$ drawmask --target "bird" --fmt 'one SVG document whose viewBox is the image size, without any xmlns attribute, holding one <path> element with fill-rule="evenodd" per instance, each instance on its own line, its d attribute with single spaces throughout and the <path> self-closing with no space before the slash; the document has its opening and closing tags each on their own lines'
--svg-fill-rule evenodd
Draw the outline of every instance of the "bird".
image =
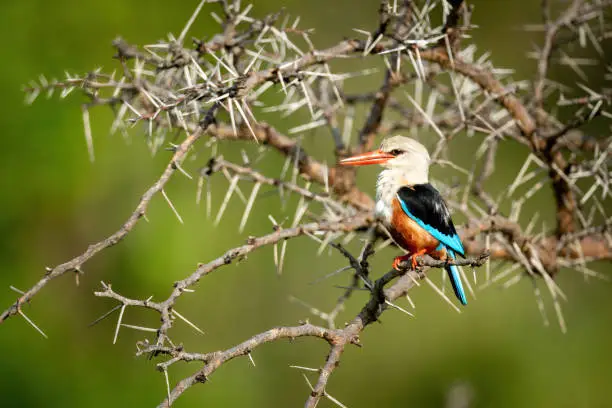
<svg viewBox="0 0 612 408">
<path fill-rule="evenodd" d="M 360 166 L 378 164 L 384 168 L 379 174 L 376 185 L 376 195 L 375 214 L 389 232 L 396 244 L 409 253 L 394 258 L 393 267 L 398 270 L 402 261 L 410 260 L 412 268 L 416 269 L 418 256 L 427 254 L 438 260 L 456 259 L 456 254 L 465 257 L 465 250 L 451 218 L 447 205 L 439 191 L 429 183 L 429 168 L 431 161 L 428 151 L 420 142 L 408 137 L 397 135 L 383 140 L 379 149 L 340 160 L 340 164 L 346 166 Z M 449 264 L 445 267 L 455 294 L 461 304 L 466 305 L 467 301 L 457 265 Z"/>
</svg>

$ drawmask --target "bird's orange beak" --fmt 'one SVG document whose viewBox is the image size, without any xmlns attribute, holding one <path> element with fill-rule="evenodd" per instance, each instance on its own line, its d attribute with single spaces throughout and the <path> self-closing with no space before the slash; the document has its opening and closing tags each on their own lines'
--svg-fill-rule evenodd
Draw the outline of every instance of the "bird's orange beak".
<svg viewBox="0 0 612 408">
<path fill-rule="evenodd" d="M 361 166 L 375 164 L 380 164 L 384 163 L 390 159 L 396 157 L 380 150 L 375 151 L 369 152 L 344 159 L 339 162 L 341 165 L 354 166 Z"/>
</svg>

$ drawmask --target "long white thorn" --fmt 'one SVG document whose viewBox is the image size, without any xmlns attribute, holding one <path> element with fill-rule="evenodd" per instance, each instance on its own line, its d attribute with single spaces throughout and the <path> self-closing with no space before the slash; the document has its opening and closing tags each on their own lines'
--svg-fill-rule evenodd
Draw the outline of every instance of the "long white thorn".
<svg viewBox="0 0 612 408">
<path fill-rule="evenodd" d="M 261 183 L 256 183 L 253 187 L 251 194 L 249 198 L 242 218 L 240 224 L 239 228 L 239 232 L 243 232 L 245 226 L 250 213 L 259 190 L 261 186 Z"/>
<path fill-rule="evenodd" d="M 212 52 L 207 55 L 210 55 L 220 64 L 235 78 L 239 76 L 235 71 L 235 70 L 225 63 L 222 58 L 217 57 L 215 54 L 215 53 Z"/>
<path fill-rule="evenodd" d="M 534 295 L 536 299 L 537 306 L 543 320 L 543 324 L 548 327 L 550 324 L 547 316 L 545 307 L 540 290 L 537 286 L 536 282 L 537 281 L 533 280 L 534 290 Z"/>
<path fill-rule="evenodd" d="M 237 137 L 237 131 L 234 113 L 233 106 L 234 102 L 232 98 L 228 98 L 228 110 L 230 115 L 230 119 L 233 131 L 235 137 Z"/>
<path fill-rule="evenodd" d="M 123 304 L 120 311 L 116 327 L 113 340 L 113 344 L 117 344 L 116 343 L 121 325 L 121 324 L 125 310 L 127 306 L 126 304 Z"/>
<path fill-rule="evenodd" d="M 82 111 L 83 122 L 84 128 L 84 132 L 88 151 L 90 162 L 94 162 L 95 158 L 94 151 L 92 133 L 91 128 L 89 111 L 87 107 L 83 104 Z"/>
<path fill-rule="evenodd" d="M 282 74 L 280 68 L 277 73 L 279 80 L 280 83 L 284 93 L 287 95 L 287 91 L 285 82 Z"/>
<path fill-rule="evenodd" d="M 461 100 L 461 96 L 458 91 L 455 81 L 455 77 L 452 72 L 449 72 L 449 74 L 453 91 L 457 102 L 457 106 L 460 114 L 461 119 L 461 123 L 464 124 L 466 120 L 466 117 L 464 111 L 463 105 Z"/>
<path fill-rule="evenodd" d="M 21 309 L 18 309 L 18 313 L 37 331 L 45 338 L 47 339 L 48 337 L 43 330 L 39 328 L 30 318 L 25 315 Z"/>
<path fill-rule="evenodd" d="M 313 105 L 312 103 L 308 89 L 305 83 L 305 81 L 300 81 L 301 86 L 310 111 L 312 117 L 315 117 Z"/>
<path fill-rule="evenodd" d="M 263 48 L 260 48 L 258 52 L 252 59 L 244 70 L 244 73 L 247 74 L 250 70 L 254 64 L 259 58 L 260 57 L 262 52 L 263 52 Z"/>
<path fill-rule="evenodd" d="M 405 93 L 406 96 L 414 106 L 423 116 L 426 120 L 432 127 L 439 136 L 440 136 L 441 140 L 445 140 L 445 136 L 433 120 L 422 108 L 408 93 Z"/>
<path fill-rule="evenodd" d="M 406 299 L 412 308 L 413 309 L 417 308 L 416 307 L 416 306 L 412 299 L 409 295 L 410 294 L 407 294 L 405 295 Z"/>
<path fill-rule="evenodd" d="M 328 122 L 324 119 L 320 119 L 320 120 L 310 122 L 306 124 L 298 126 L 291 128 L 288 132 L 289 134 L 293 134 L 302 132 L 316 128 L 324 125 Z"/>
<path fill-rule="evenodd" d="M 279 260 L 278 243 L 275 243 L 273 247 L 273 257 L 276 270 L 278 275 L 282 274 L 281 273 L 279 266 Z"/>
<path fill-rule="evenodd" d="M 209 218 L 211 217 L 212 209 L 212 189 L 210 176 L 206 176 L 206 217 Z"/>
<path fill-rule="evenodd" d="M 247 353 L 251 363 L 254 366 L 252 367 L 256 367 L 255 361 L 254 360 L 250 351 Z"/>
<path fill-rule="evenodd" d="M 158 332 L 158 329 L 154 328 L 147 327 L 134 325 L 128 324 L 121 324 L 122 327 L 130 328 L 131 329 L 141 331 L 154 333 Z"/>
<path fill-rule="evenodd" d="M 365 48 L 363 55 L 363 56 L 367 56 L 374 48 L 383 37 L 383 34 L 379 34 L 369 45 L 369 46 Z"/>
<path fill-rule="evenodd" d="M 423 279 L 433 288 L 435 292 L 443 298 L 453 309 L 459 313 L 461 313 L 460 309 L 454 304 L 448 296 L 442 292 L 427 276 Z"/>
<path fill-rule="evenodd" d="M 236 107 L 241 115 L 245 123 L 249 129 L 254 139 L 258 144 L 259 142 L 259 141 L 245 113 L 239 103 L 236 100 Z"/>
<path fill-rule="evenodd" d="M 303 366 L 291 365 L 288 367 L 301 370 L 314 372 L 318 372 L 321 370 L 318 368 L 312 368 Z"/>
<path fill-rule="evenodd" d="M 236 186 L 236 192 L 241 201 L 246 205 L 247 201 L 247 200 L 239 186 Z M 231 181 L 233 177 L 230 173 L 226 168 L 222 168 L 222 171 L 228 182 L 232 182 Z"/>
<path fill-rule="evenodd" d="M 166 384 L 167 398 L 168 402 L 168 406 L 170 406 L 172 404 L 171 397 L 170 385 L 169 376 L 166 368 L 163 369 Z"/>
<path fill-rule="evenodd" d="M 418 66 L 420 70 L 421 74 L 421 77 L 423 80 L 426 79 L 426 75 L 425 68 L 422 61 L 418 47 L 415 47 L 415 53 L 417 57 Z"/>
<path fill-rule="evenodd" d="M 172 311 L 173 314 L 182 320 L 191 327 L 198 332 L 203 335 L 206 334 L 201 329 L 182 315 L 174 309 Z"/>
<path fill-rule="evenodd" d="M 284 240 L 281 245 L 280 257 L 279 258 L 278 273 L 279 275 L 282 274 L 285 256 L 287 244 L 288 240 Z"/>
<path fill-rule="evenodd" d="M 403 308 L 387 300 L 385 300 L 385 303 L 389 306 L 402 312 L 412 317 L 414 317 L 414 315 L 410 312 Z"/>
<path fill-rule="evenodd" d="M 230 198 L 234 191 L 237 185 L 239 179 L 237 175 L 235 175 L 231 180 L 229 187 L 225 196 L 214 223 L 215 226 L 218 225 L 224 213 Z"/>
<path fill-rule="evenodd" d="M 165 199 L 177 218 L 182 225 L 184 223 L 182 218 L 175 207 L 172 202 L 167 195 L 164 189 L 161 190 L 161 191 L 164 198 Z"/>
</svg>

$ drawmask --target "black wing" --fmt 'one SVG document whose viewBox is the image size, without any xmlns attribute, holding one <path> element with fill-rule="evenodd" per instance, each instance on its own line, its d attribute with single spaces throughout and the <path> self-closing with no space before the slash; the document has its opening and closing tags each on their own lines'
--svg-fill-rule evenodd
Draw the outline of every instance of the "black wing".
<svg viewBox="0 0 612 408">
<path fill-rule="evenodd" d="M 445 202 L 440 194 L 430 183 L 401 187 L 397 192 L 398 199 L 405 213 L 444 245 L 461 255 L 464 256 L 464 248 L 454 226 L 449 212 Z"/>
</svg>

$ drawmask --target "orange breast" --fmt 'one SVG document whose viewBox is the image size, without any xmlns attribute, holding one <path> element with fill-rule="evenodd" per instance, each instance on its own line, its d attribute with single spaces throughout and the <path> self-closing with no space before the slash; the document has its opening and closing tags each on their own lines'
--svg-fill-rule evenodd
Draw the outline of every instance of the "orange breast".
<svg viewBox="0 0 612 408">
<path fill-rule="evenodd" d="M 390 233 L 397 244 L 409 252 L 413 253 L 425 250 L 427 254 L 432 254 L 437 258 L 441 258 L 445 251 L 435 251 L 440 242 L 408 216 L 403 210 L 397 198 L 394 198 L 392 205 L 392 212 Z"/>
</svg>

